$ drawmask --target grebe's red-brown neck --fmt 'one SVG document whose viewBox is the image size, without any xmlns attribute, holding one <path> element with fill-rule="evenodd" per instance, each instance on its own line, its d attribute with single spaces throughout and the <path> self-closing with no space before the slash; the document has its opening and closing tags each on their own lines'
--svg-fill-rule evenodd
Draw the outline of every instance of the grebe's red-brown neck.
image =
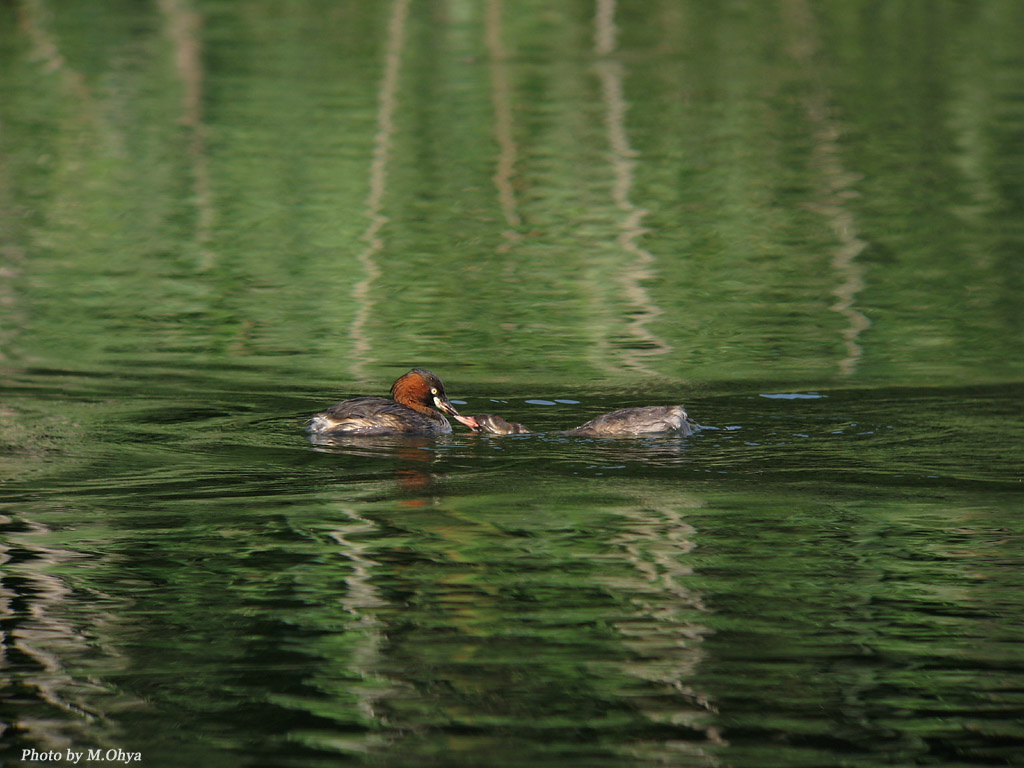
<svg viewBox="0 0 1024 768">
<path fill-rule="evenodd" d="M 437 381 L 432 386 L 422 374 L 418 368 L 399 378 L 393 385 L 391 389 L 391 395 L 394 400 L 420 412 L 433 415 L 433 396 L 445 398 L 443 387 L 433 374 L 428 374 Z"/>
</svg>

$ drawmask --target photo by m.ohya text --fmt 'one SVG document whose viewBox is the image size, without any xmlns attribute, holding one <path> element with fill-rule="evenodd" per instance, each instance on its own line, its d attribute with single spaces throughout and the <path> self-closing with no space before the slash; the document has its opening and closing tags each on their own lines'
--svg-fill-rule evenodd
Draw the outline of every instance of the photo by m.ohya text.
<svg viewBox="0 0 1024 768">
<path fill-rule="evenodd" d="M 120 748 L 75 750 L 69 747 L 66 751 L 52 750 L 40 750 L 33 748 L 26 748 L 21 750 L 20 761 L 26 763 L 59 763 L 67 765 L 76 765 L 90 763 L 119 763 L 124 765 L 142 763 L 142 752 L 128 751 Z"/>
</svg>

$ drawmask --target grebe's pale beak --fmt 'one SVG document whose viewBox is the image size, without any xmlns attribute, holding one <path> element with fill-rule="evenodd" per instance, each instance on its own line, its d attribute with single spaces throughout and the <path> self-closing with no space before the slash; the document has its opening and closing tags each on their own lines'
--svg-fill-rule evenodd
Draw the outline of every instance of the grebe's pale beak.
<svg viewBox="0 0 1024 768">
<path fill-rule="evenodd" d="M 445 396 L 433 396 L 434 405 L 440 410 L 468 427 L 475 429 L 480 428 L 477 422 L 474 418 L 460 415 L 453 405 L 452 405 Z"/>
</svg>

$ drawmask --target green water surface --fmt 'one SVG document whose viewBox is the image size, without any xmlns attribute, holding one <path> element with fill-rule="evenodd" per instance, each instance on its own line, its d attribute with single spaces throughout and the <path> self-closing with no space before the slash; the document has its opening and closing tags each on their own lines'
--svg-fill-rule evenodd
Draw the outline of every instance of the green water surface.
<svg viewBox="0 0 1024 768">
<path fill-rule="evenodd" d="M 147 766 L 824 766 L 1024 766 L 1024 5 L 1009 0 L 705 2 L 701 0 L 254 0 L 15 0 L 0 4 L 0 764 L 40 765 L 39 752 L 126 751 Z M 385 439 L 313 447 L 302 432 L 310 414 L 348 396 L 382 393 L 411 366 L 434 369 L 463 413 L 494 412 L 531 426 L 536 435 Z M 678 403 L 706 428 L 690 436 L 603 441 L 555 434 L 620 406 Z"/>
</svg>

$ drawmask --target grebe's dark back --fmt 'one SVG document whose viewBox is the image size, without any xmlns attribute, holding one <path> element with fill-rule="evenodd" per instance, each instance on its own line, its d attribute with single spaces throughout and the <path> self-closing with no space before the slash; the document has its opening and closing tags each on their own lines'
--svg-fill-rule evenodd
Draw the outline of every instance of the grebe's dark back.
<svg viewBox="0 0 1024 768">
<path fill-rule="evenodd" d="M 396 380 L 391 389 L 392 399 L 370 396 L 351 399 L 336 404 L 312 417 L 308 429 L 313 436 L 414 434 L 433 435 L 452 433 L 451 425 L 441 412 L 472 428 L 477 428 L 474 418 L 461 416 L 448 399 L 440 378 L 428 370 L 417 367 Z"/>
</svg>

